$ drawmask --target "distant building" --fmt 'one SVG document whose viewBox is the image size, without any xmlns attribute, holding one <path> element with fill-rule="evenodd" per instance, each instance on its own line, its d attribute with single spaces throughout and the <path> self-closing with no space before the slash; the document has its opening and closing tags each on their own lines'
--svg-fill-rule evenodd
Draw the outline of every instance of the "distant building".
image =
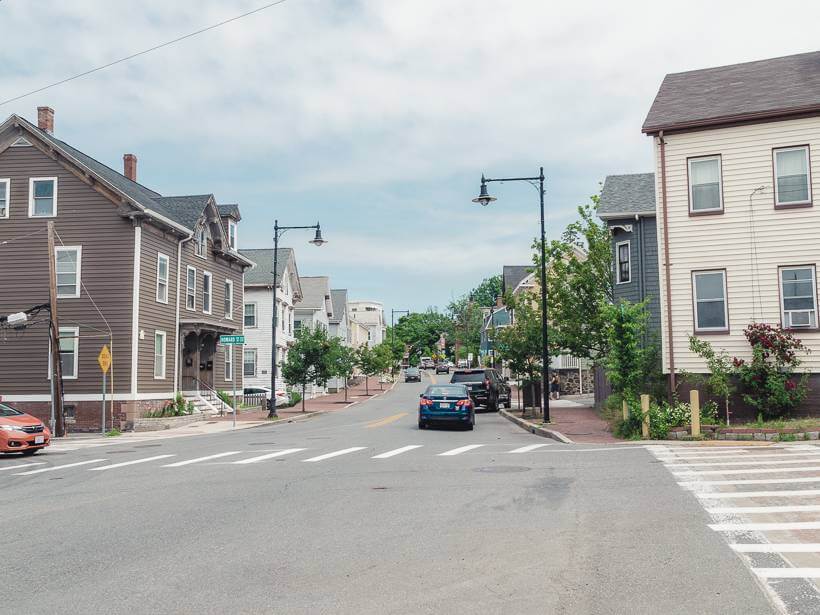
<svg viewBox="0 0 820 615">
<path fill-rule="evenodd" d="M 383 304 L 379 302 L 362 300 L 348 302 L 350 320 L 355 322 L 365 328 L 368 332 L 368 344 L 372 347 L 381 343 L 384 339 L 386 328 Z"/>
</svg>

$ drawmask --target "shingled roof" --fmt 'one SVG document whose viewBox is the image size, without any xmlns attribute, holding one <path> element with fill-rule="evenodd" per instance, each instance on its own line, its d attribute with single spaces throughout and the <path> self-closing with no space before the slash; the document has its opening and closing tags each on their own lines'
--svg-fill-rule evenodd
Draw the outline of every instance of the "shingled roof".
<svg viewBox="0 0 820 615">
<path fill-rule="evenodd" d="M 295 307 L 299 309 L 303 308 L 307 309 L 320 310 L 330 308 L 331 312 L 329 315 L 332 319 L 333 306 L 327 302 L 327 298 L 330 294 L 330 281 L 328 276 L 311 276 L 309 277 L 300 277 L 300 281 L 303 294 L 302 300 Z"/>
<path fill-rule="evenodd" d="M 527 277 L 529 276 L 533 269 L 533 265 L 521 266 L 514 266 L 504 265 L 502 272 L 502 293 L 511 292 Z"/>
<path fill-rule="evenodd" d="M 604 220 L 620 217 L 631 217 L 637 215 L 655 215 L 655 182 L 653 173 L 637 174 L 611 175 L 606 177 L 599 201 L 598 210 L 599 217 Z"/>
<path fill-rule="evenodd" d="M 661 130 L 680 130 L 746 121 L 765 120 L 806 113 L 820 113 L 820 50 L 796 55 L 666 75 L 643 125 L 643 133 L 654 134 Z"/>
<path fill-rule="evenodd" d="M 341 323 L 342 320 L 346 312 L 346 308 L 348 301 L 348 293 L 347 289 L 331 289 L 331 301 L 333 312 L 333 317 L 330 318 L 329 322 L 335 324 Z"/>
<path fill-rule="evenodd" d="M 255 264 L 254 268 L 245 272 L 244 285 L 254 285 L 271 286 L 273 282 L 273 277 L 272 273 L 273 265 L 273 249 L 241 249 L 239 253 Z M 295 256 L 292 248 L 279 248 L 276 277 L 277 285 L 281 285 L 283 275 L 289 261 Z"/>
</svg>

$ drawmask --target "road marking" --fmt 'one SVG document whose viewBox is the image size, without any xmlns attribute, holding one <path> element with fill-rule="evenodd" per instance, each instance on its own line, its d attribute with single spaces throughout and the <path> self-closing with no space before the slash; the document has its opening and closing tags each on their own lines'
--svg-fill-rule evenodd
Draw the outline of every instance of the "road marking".
<svg viewBox="0 0 820 615">
<path fill-rule="evenodd" d="M 453 449 L 439 454 L 438 456 L 451 456 L 458 455 L 465 452 L 484 446 L 483 444 L 473 444 Z"/>
<path fill-rule="evenodd" d="M 420 448 L 424 445 L 409 445 L 396 449 L 377 455 L 373 456 L 372 459 L 383 459 L 392 457 L 415 449 Z"/>
<path fill-rule="evenodd" d="M 173 454 L 165 454 L 146 458 L 109 465 L 89 469 L 89 471 L 101 471 L 123 467 L 152 461 L 156 460 L 176 456 Z"/>
<path fill-rule="evenodd" d="M 766 484 L 775 484 L 812 483 L 820 482 L 820 477 L 805 477 L 801 478 L 769 479 L 752 479 L 730 480 L 708 480 L 698 481 L 700 480 L 678 482 L 679 486 L 690 487 L 701 485 L 743 485 Z"/>
<path fill-rule="evenodd" d="M 757 514 L 780 513 L 805 512 L 816 512 L 820 511 L 820 505 L 790 505 L 782 506 L 777 505 L 773 506 L 741 507 L 722 507 L 706 508 L 706 511 L 711 514 Z"/>
<path fill-rule="evenodd" d="M 820 552 L 820 543 L 797 543 L 787 544 L 765 543 L 759 544 L 730 544 L 729 546 L 737 552 L 746 553 L 809 553 Z"/>
<path fill-rule="evenodd" d="M 316 462 L 335 457 L 343 455 L 362 450 L 367 447 L 352 447 L 350 448 L 344 449 L 304 460 L 302 462 Z"/>
<path fill-rule="evenodd" d="M 284 456 L 305 450 L 305 448 L 294 448 L 292 449 L 286 449 L 238 461 L 232 462 L 234 464 L 248 464 L 260 462 L 265 460 Z"/>
<path fill-rule="evenodd" d="M 394 422 L 408 415 L 407 411 L 399 414 L 394 415 L 368 423 L 366 426 L 367 429 L 383 426 Z"/>
<path fill-rule="evenodd" d="M 5 471 L 23 468 L 40 465 L 44 465 L 46 462 L 37 462 L 33 463 L 27 463 L 4 467 L 0 468 L 0 471 Z"/>
<path fill-rule="evenodd" d="M 801 463 L 816 463 L 817 459 L 796 458 L 792 460 L 760 461 L 736 461 L 696 463 L 665 464 L 670 468 L 704 467 L 727 466 L 737 467 L 740 466 L 766 466 L 785 465 Z"/>
<path fill-rule="evenodd" d="M 754 455 L 750 454 L 739 456 L 739 459 L 745 462 L 751 459 L 792 459 L 809 456 L 809 458 L 813 458 L 820 457 L 820 453 L 816 454 L 812 453 L 803 452 L 799 453 L 774 454 Z M 684 458 L 678 457 L 658 458 L 664 462 L 668 461 L 673 462 L 683 461 L 687 459 L 698 462 L 703 460 L 714 459 L 718 460 L 728 458 L 725 456 L 702 456 L 698 457 L 690 457 Z"/>
<path fill-rule="evenodd" d="M 178 462 L 170 464 L 164 465 L 161 467 L 179 467 L 196 463 L 212 459 L 215 459 L 237 454 L 240 454 L 241 451 L 230 451 L 213 455 L 196 458 Z"/>
<path fill-rule="evenodd" d="M 44 468 L 15 474 L 19 476 L 31 475 L 46 472 L 69 468 L 96 463 L 107 461 L 107 459 L 93 459 L 80 462 Z"/>
<path fill-rule="evenodd" d="M 782 498 L 793 497 L 813 497 L 820 496 L 820 490 L 813 489 L 811 490 L 749 491 L 731 492 L 696 492 L 696 497 L 703 499 L 745 498 L 766 497 Z"/>
<path fill-rule="evenodd" d="M 752 568 L 753 572 L 762 578 L 820 578 L 820 568 Z"/>
<path fill-rule="evenodd" d="M 670 454 L 704 455 L 721 454 L 733 454 L 739 452 L 744 454 L 748 451 L 775 450 L 787 450 L 784 446 L 763 445 L 749 447 L 728 446 L 718 447 L 693 447 L 689 446 L 674 447 L 644 446 L 655 453 Z"/>
<path fill-rule="evenodd" d="M 524 446 L 508 452 L 511 454 L 520 453 L 524 453 L 536 450 L 536 449 L 550 445 L 550 443 L 541 443 L 539 444 L 535 444 Z"/>
<path fill-rule="evenodd" d="M 677 476 L 704 475 L 739 474 L 753 474 L 776 473 L 805 472 L 809 472 L 820 471 L 820 466 L 810 466 L 812 467 L 792 468 L 763 468 L 724 470 L 688 471 L 682 471 L 672 472 Z"/>
<path fill-rule="evenodd" d="M 815 521 L 809 522 L 772 522 L 750 523 L 725 523 L 711 524 L 707 527 L 715 531 L 732 532 L 763 531 L 802 530 L 813 530 L 820 529 L 820 522 Z"/>
</svg>

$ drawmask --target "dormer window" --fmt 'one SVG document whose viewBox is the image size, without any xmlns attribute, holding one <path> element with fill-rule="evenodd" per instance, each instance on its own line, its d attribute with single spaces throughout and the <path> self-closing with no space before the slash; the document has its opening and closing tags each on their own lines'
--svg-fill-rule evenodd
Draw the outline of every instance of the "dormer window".
<svg viewBox="0 0 820 615">
<path fill-rule="evenodd" d="M 237 250 L 237 224 L 235 220 L 229 219 L 228 222 L 228 238 L 229 248 L 233 250 Z"/>
<path fill-rule="evenodd" d="M 202 258 L 206 258 L 207 238 L 207 233 L 205 228 L 201 227 L 197 232 L 196 237 L 196 244 L 195 248 L 196 252 L 196 255 Z"/>
</svg>

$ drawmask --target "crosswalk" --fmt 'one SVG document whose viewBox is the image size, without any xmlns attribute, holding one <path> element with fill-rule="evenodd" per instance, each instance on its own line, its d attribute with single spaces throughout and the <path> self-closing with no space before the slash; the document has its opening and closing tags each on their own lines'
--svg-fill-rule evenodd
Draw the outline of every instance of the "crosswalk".
<svg viewBox="0 0 820 615">
<path fill-rule="evenodd" d="M 680 486 L 692 492 L 711 520 L 707 527 L 725 538 L 733 551 L 739 555 L 777 603 L 788 613 L 820 612 L 820 591 L 817 584 L 820 579 L 820 487 L 820 448 L 812 445 L 751 446 L 720 449 L 678 446 L 650 445 L 648 449 L 673 474 Z"/>
</svg>

